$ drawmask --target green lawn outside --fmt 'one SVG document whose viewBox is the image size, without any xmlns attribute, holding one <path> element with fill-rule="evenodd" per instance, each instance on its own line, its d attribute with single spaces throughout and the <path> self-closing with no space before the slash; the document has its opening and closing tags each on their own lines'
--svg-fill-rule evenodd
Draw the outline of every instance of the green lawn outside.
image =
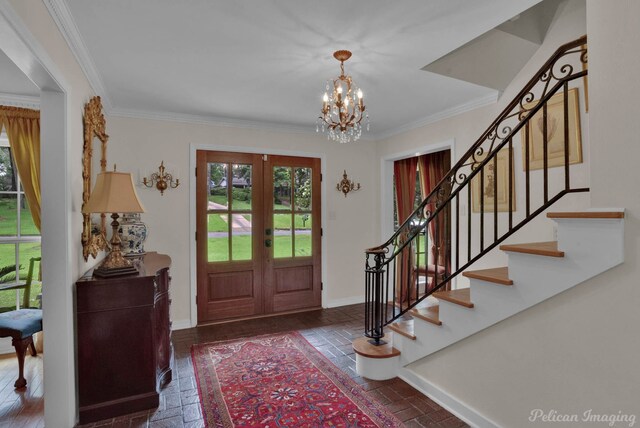
<svg viewBox="0 0 640 428">
<path fill-rule="evenodd" d="M 15 197 L 5 197 L 0 199 L 0 235 L 5 236 L 17 236 L 17 201 Z M 39 257 L 41 254 L 41 248 L 40 243 L 21 243 L 19 248 L 21 268 L 19 272 L 20 282 L 24 283 L 29 267 L 29 259 L 33 257 Z M 15 266 L 15 243 L 0 244 L 0 268 L 6 266 Z M 28 207 L 21 209 L 21 228 L 22 235 L 40 235 L 34 224 Z M 0 291 L 0 312 L 3 312 L 15 309 L 16 295 L 16 290 L 7 290 L 5 291 Z M 41 291 L 41 284 L 35 280 L 32 285 L 30 296 L 31 306 L 35 308 L 38 304 L 36 298 Z M 20 303 L 22 301 L 24 290 L 19 290 L 20 296 Z M 36 272 L 33 277 L 37 280 L 38 276 L 38 272 Z M 15 278 L 8 283 L 16 283 Z"/>
<path fill-rule="evenodd" d="M 19 273 L 21 280 L 18 282 L 24 283 L 29 267 L 29 259 L 33 257 L 39 257 L 41 253 L 41 248 L 39 243 L 24 243 L 20 245 L 21 268 Z M 5 291 L 0 291 L 0 312 L 3 312 L 15 309 L 16 294 L 16 290 L 7 290 Z M 0 247 L 0 267 L 10 265 L 15 263 L 15 244 L 2 244 Z M 41 283 L 37 281 L 38 277 L 38 271 L 33 274 L 34 279 L 32 286 L 30 295 L 31 307 L 37 307 L 38 305 L 36 298 L 41 292 Z M 24 290 L 19 290 L 21 304 Z M 36 271 L 39 265 L 36 262 Z M 13 284 L 15 281 L 11 281 Z"/>
<path fill-rule="evenodd" d="M 228 239 L 226 238 L 208 238 L 208 260 L 211 262 L 228 260 Z M 233 260 L 251 260 L 251 235 L 241 235 L 233 238 Z M 290 235 L 275 236 L 273 250 L 274 248 L 274 258 L 280 258 L 291 257 L 292 240 Z M 296 235 L 296 256 L 310 256 L 312 252 L 311 247 L 311 235 Z"/>
<path fill-rule="evenodd" d="M 290 205 L 275 204 L 274 209 L 276 210 L 274 218 L 274 229 L 279 230 L 289 230 L 291 226 L 290 213 Z M 220 216 L 223 214 L 209 214 L 208 223 L 208 232 L 223 232 L 227 231 L 227 222 Z M 309 214 L 306 221 L 303 221 L 303 217 L 307 214 L 295 214 L 295 228 L 299 230 L 302 229 L 311 229 L 311 214 Z M 250 210 L 251 206 L 247 201 L 233 200 L 232 203 L 233 210 Z M 211 201 L 223 205 L 227 205 L 226 196 L 214 195 L 207 198 Z M 244 214 L 245 218 L 250 219 L 249 214 Z M 289 215 L 286 215 L 288 210 Z"/>
<path fill-rule="evenodd" d="M 17 201 L 15 197 L 8 198 L 0 198 L 0 236 L 15 236 L 17 233 L 17 224 L 16 220 L 17 216 Z M 39 235 L 39 232 L 33 222 L 29 209 L 25 206 L 21 211 L 21 223 L 22 235 Z"/>
</svg>

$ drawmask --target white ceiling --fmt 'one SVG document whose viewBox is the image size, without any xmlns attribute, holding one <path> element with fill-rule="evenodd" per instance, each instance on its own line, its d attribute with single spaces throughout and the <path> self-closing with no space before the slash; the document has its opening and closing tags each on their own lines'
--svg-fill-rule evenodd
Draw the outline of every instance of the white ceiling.
<svg viewBox="0 0 640 428">
<path fill-rule="evenodd" d="M 363 90 L 374 135 L 387 134 L 447 110 L 490 97 L 496 91 L 420 70 L 421 68 L 530 7 L 540 0 L 328 0 L 324 1 L 294 0 L 191 0 L 187 2 L 171 0 L 65 0 L 90 60 L 114 114 L 158 114 L 274 124 L 314 129 L 325 81 L 339 75 L 339 64 L 331 55 L 337 49 L 350 49 L 354 56 L 344 66 Z"/>
<path fill-rule="evenodd" d="M 24 73 L 0 50 L 0 97 L 2 97 L 6 94 L 14 95 L 39 97 L 39 89 L 34 83 L 30 81 Z"/>
</svg>

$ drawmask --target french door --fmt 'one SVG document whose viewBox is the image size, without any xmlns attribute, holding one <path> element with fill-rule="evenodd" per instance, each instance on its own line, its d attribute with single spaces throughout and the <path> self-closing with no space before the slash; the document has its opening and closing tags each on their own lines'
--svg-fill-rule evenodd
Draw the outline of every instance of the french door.
<svg viewBox="0 0 640 428">
<path fill-rule="evenodd" d="M 313 158 L 210 151 L 197 151 L 196 201 L 197 219 L 197 292 L 198 324 L 291 311 L 321 307 L 320 160 Z"/>
</svg>

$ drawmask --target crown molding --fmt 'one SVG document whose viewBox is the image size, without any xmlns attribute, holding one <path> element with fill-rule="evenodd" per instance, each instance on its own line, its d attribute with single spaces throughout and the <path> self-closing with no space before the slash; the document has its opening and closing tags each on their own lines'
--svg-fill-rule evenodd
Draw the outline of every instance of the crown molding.
<svg viewBox="0 0 640 428">
<path fill-rule="evenodd" d="M 121 108 L 116 107 L 106 114 L 113 117 L 117 117 L 177 122 L 193 124 L 203 124 L 237 128 L 250 129 L 265 131 L 288 132 L 308 134 L 315 134 L 315 126 L 309 125 L 310 126 L 286 124 L 230 118 L 215 116 L 199 115 L 140 110 Z"/>
<path fill-rule="evenodd" d="M 51 16 L 66 42 L 70 50 L 76 59 L 94 92 L 102 98 L 102 105 L 107 113 L 112 107 L 112 105 L 102 79 L 92 59 L 80 33 L 69 8 L 65 0 L 43 0 Z"/>
<path fill-rule="evenodd" d="M 423 118 L 375 135 L 375 139 L 378 141 L 428 125 L 445 119 L 450 118 L 469 111 L 492 104 L 496 103 L 500 94 L 497 90 L 487 95 L 450 108 Z"/>
<path fill-rule="evenodd" d="M 268 122 L 231 118 L 216 116 L 198 115 L 152 111 L 129 109 L 114 107 L 106 114 L 111 117 L 117 117 L 138 119 L 176 122 L 192 124 L 200 124 L 263 131 L 296 133 L 301 134 L 324 136 L 324 134 L 315 132 L 315 123 L 307 125 L 297 125 L 273 122 Z M 363 136 L 357 141 L 376 141 L 374 136 Z"/>
<path fill-rule="evenodd" d="M 13 94 L 4 93 L 0 93 L 0 105 L 33 109 L 40 109 L 40 98 L 36 96 L 17 95 Z"/>
</svg>

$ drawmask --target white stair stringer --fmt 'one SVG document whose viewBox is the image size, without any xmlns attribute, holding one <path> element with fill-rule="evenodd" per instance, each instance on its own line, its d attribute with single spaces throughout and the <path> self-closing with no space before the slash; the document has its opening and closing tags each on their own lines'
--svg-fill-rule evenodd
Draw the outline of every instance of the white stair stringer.
<svg viewBox="0 0 640 428">
<path fill-rule="evenodd" d="M 624 258 L 624 219 L 600 219 L 569 218 L 564 219 L 554 219 L 558 225 L 558 249 L 565 252 L 564 257 L 554 257 L 512 252 L 508 253 L 509 278 L 513 280 L 513 285 L 505 286 L 477 279 L 470 279 L 471 299 L 475 308 L 468 308 L 442 300 L 439 301 L 439 317 L 443 324 L 439 326 L 414 317 L 414 332 L 416 341 L 395 334 L 393 346 L 401 351 L 397 374 L 407 372 L 405 366 L 478 332 L 581 283 L 623 262 Z"/>
</svg>

